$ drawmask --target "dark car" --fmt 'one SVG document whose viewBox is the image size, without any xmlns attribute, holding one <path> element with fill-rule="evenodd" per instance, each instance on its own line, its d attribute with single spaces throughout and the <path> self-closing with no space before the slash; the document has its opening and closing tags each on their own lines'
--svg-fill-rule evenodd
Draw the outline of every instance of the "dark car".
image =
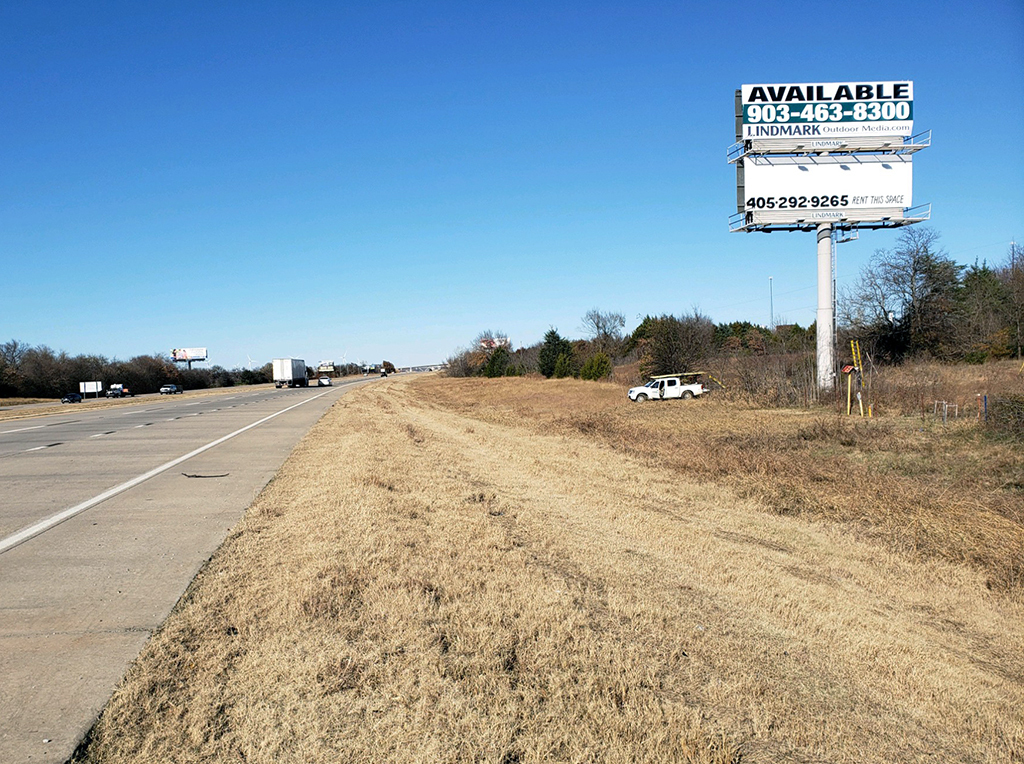
<svg viewBox="0 0 1024 764">
<path fill-rule="evenodd" d="M 83 400 L 83 396 L 78 393 L 72 392 L 62 397 L 61 402 L 64 403 L 81 403 Z"/>
</svg>

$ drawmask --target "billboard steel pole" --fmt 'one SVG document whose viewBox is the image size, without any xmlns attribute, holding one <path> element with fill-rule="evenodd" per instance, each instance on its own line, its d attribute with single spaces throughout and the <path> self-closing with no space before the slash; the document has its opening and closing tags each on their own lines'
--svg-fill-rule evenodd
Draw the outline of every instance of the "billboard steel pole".
<svg viewBox="0 0 1024 764">
<path fill-rule="evenodd" d="M 817 296 L 818 302 L 816 318 L 816 338 L 817 384 L 820 391 L 827 391 L 834 388 L 834 341 L 833 330 L 834 324 L 832 290 L 832 224 L 823 222 L 817 226 Z"/>
</svg>

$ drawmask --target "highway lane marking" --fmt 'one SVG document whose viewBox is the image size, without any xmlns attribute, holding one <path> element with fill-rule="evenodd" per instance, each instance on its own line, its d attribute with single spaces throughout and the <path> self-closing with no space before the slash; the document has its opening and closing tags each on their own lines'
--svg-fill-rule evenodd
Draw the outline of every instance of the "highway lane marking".
<svg viewBox="0 0 1024 764">
<path fill-rule="evenodd" d="M 243 433 L 279 416 L 327 394 L 326 392 L 297 403 L 228 434 L 175 459 L 114 487 L 100 494 L 19 531 L 12 535 L 0 540 L 0 554 L 113 497 L 138 485 L 174 467 Z"/>
<path fill-rule="evenodd" d="M 21 432 L 38 429 L 41 429 L 51 425 L 42 425 L 38 426 L 35 426 L 3 431 L 0 431 L 0 434 L 5 434 Z"/>
</svg>

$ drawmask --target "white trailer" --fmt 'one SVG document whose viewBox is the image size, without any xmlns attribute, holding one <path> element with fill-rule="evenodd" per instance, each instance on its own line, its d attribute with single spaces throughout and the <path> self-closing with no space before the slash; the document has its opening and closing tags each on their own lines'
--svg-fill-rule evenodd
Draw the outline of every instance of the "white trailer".
<svg viewBox="0 0 1024 764">
<path fill-rule="evenodd" d="M 306 375 L 306 366 L 303 359 L 287 358 L 274 358 L 273 363 L 273 380 L 277 388 L 288 387 L 305 387 L 309 385 Z"/>
</svg>

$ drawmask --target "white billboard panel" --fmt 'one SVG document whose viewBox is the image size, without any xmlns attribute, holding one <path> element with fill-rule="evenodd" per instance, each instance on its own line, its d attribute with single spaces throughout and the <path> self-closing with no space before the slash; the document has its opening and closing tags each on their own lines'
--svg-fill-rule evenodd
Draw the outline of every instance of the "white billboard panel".
<svg viewBox="0 0 1024 764">
<path fill-rule="evenodd" d="M 741 85 L 742 140 L 807 138 L 834 139 L 890 135 L 909 136 L 913 134 L 913 81 L 876 82 L 809 83 Z"/>
<path fill-rule="evenodd" d="M 203 361 L 207 360 L 207 348 L 179 348 L 171 350 L 171 356 L 173 361 Z"/>
<path fill-rule="evenodd" d="M 81 394 L 94 393 L 98 394 L 103 391 L 103 383 L 100 381 L 91 381 L 87 382 L 79 382 L 80 392 Z"/>
<path fill-rule="evenodd" d="M 744 211 L 755 213 L 762 222 L 775 218 L 788 221 L 798 218 L 813 220 L 862 220 L 861 213 L 870 211 L 873 219 L 879 208 L 902 209 L 912 206 L 912 158 L 908 155 L 818 156 L 752 156 L 744 160 Z"/>
</svg>

